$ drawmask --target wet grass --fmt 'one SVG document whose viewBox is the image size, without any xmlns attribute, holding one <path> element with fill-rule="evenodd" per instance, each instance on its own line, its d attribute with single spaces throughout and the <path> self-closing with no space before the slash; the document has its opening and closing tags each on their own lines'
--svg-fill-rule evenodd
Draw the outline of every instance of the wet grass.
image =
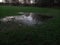
<svg viewBox="0 0 60 45">
<path fill-rule="evenodd" d="M 42 14 L 51 15 L 54 16 L 54 18 L 41 25 L 39 25 L 35 27 L 22 26 L 20 27 L 20 26 L 18 26 L 17 24 L 16 25 L 13 24 L 12 26 L 10 26 L 10 24 L 9 25 L 4 25 L 2 24 L 0 25 L 0 44 L 2 45 L 3 44 L 5 45 L 6 44 L 6 45 L 9 45 L 10 44 L 10 45 L 13 44 L 13 45 L 58 45 L 60 41 L 60 9 L 53 9 L 53 8 L 37 8 L 37 7 L 35 8 L 35 7 L 15 7 L 14 5 L 12 8 L 11 6 L 0 6 L 0 18 L 5 16 L 4 16 L 17 15 L 17 13 L 21 11 L 21 12 L 38 12 Z M 10 28 L 10 27 L 12 27 Z M 3 28 L 1 29 L 1 28 Z M 18 27 L 17 26 L 18 26 Z"/>
</svg>

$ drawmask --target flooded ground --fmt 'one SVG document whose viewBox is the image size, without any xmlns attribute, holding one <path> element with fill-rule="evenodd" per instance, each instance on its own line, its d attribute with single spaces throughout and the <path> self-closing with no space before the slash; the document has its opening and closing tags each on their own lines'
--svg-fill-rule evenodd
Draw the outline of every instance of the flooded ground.
<svg viewBox="0 0 60 45">
<path fill-rule="evenodd" d="M 21 25 L 26 25 L 31 26 L 41 24 L 43 24 L 43 22 L 48 20 L 48 19 L 52 18 L 52 16 L 42 15 L 38 13 L 25 12 L 19 12 L 18 14 L 20 15 L 12 16 L 7 16 L 3 18 L 0 19 L 0 22 L 7 23 L 5 24 L 12 23 L 13 22 L 18 24 Z"/>
<path fill-rule="evenodd" d="M 39 13 L 26 12 L 19 12 L 18 15 L 14 16 L 6 16 L 0 19 L 0 31 L 7 30 L 14 30 L 18 29 L 23 26 L 31 26 L 42 25 L 43 23 L 47 23 L 45 22 L 49 20 L 48 19 L 54 18 L 51 16 L 43 15 Z"/>
<path fill-rule="evenodd" d="M 23 26 L 24 27 L 28 26 L 32 26 L 35 27 L 33 26 L 41 25 L 47 21 L 49 21 L 47 20 L 52 18 L 52 16 L 43 15 L 39 13 L 35 13 L 27 12 L 20 12 L 15 16 L 6 16 L 0 19 L 0 31 L 7 30 L 12 30 L 21 29 L 19 28 Z"/>
</svg>

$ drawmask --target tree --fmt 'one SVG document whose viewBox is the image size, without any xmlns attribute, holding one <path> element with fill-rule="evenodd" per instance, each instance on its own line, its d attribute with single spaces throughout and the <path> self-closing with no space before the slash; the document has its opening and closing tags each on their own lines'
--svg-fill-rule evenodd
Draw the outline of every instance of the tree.
<svg viewBox="0 0 60 45">
<path fill-rule="evenodd" d="M 7 0 L 4 1 L 7 3 L 9 3 L 9 1 Z"/>
</svg>

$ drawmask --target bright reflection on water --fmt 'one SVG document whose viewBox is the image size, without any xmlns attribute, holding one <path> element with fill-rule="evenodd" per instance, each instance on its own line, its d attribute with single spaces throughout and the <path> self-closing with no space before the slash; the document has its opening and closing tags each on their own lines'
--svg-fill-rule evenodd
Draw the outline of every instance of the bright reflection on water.
<svg viewBox="0 0 60 45">
<path fill-rule="evenodd" d="M 29 13 L 19 12 L 20 15 L 16 16 L 7 16 L 1 19 L 0 20 L 1 21 L 6 23 L 7 22 L 13 22 L 11 21 L 16 22 L 17 22 L 18 24 L 29 25 L 32 26 L 30 25 L 42 24 L 44 20 L 48 19 L 44 17 L 46 17 L 48 16 L 43 17 L 45 16 L 41 16 L 40 14 L 33 13 Z"/>
</svg>

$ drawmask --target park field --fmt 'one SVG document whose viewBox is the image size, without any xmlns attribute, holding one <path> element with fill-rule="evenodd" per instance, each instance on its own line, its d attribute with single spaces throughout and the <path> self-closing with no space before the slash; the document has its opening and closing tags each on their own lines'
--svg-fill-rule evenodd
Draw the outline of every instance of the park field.
<svg viewBox="0 0 60 45">
<path fill-rule="evenodd" d="M 4 17 L 4 16 L 12 16 L 12 15 L 18 15 L 18 12 L 36 12 L 36 13 L 41 13 L 41 14 L 50 15 L 53 16 L 53 19 L 48 20 L 47 22 L 41 25 L 39 25 L 34 27 L 28 27 L 28 26 L 25 27 L 25 26 L 22 26 L 22 27 L 17 27 L 17 26 L 15 27 L 12 26 L 12 28 L 10 30 L 9 27 L 6 28 L 6 27 L 0 25 L 0 28 L 2 28 L 2 29 L 0 29 L 0 43 L 2 45 L 3 43 L 4 45 L 6 44 L 6 45 L 11 45 L 12 43 L 13 45 L 58 45 L 60 43 L 60 9 L 57 8 L 55 9 L 55 8 L 39 8 L 39 7 L 20 7 L 20 6 L 17 7 L 17 6 L 0 6 L 0 18 Z M 4 28 L 4 29 L 3 29 Z M 13 29 L 14 28 L 14 29 Z"/>
</svg>

